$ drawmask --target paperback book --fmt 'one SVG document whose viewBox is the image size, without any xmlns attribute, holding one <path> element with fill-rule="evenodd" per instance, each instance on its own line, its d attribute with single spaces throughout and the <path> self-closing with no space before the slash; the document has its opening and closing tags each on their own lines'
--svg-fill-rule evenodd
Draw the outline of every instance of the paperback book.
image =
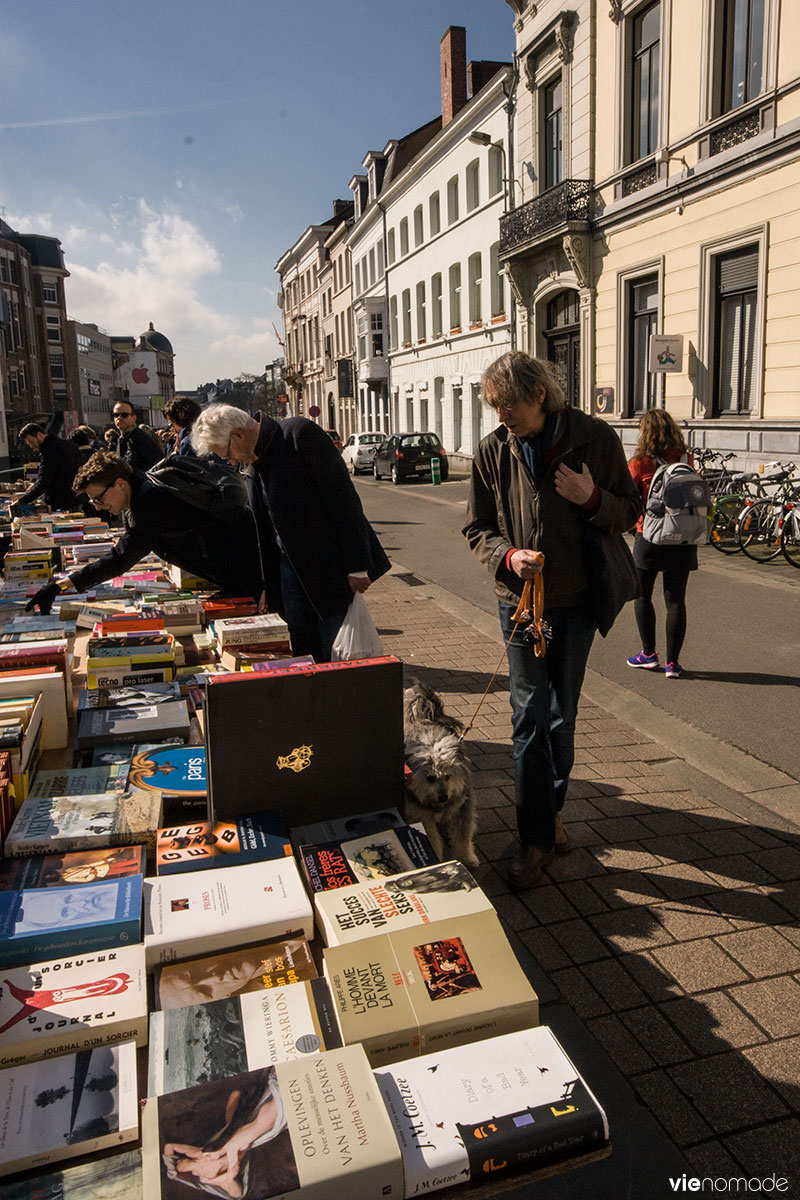
<svg viewBox="0 0 800 1200">
<path fill-rule="evenodd" d="M 154 850 L 157 830 L 161 825 L 161 797 L 159 792 L 130 790 L 125 792 L 54 797 L 31 797 L 22 804 L 6 840 L 6 854 L 14 856 L 93 849 L 119 845 L 143 843 Z"/>
<path fill-rule="evenodd" d="M 310 845 L 332 841 L 339 842 L 360 836 L 400 827 L 406 823 L 398 808 L 392 807 L 359 814 L 351 814 L 339 818 L 327 819 L 304 825 L 295 825 L 290 828 L 290 837 L 294 848 L 297 852 L 302 845 Z"/>
<path fill-rule="evenodd" d="M 0 1068 L 77 1051 L 94 1046 L 133 1039 L 139 1046 L 147 1043 L 147 1002 L 144 951 L 140 943 L 56 960 L 45 960 L 4 970 L 0 979 Z"/>
<path fill-rule="evenodd" d="M 91 689 L 81 689 L 78 699 L 78 709 L 131 708 L 149 707 L 172 700 L 180 700 L 180 685 L 173 681 L 168 683 L 144 685 L 140 688 L 130 687 Z"/>
<path fill-rule="evenodd" d="M 0 1076 L 5 1114 L 13 1113 L 15 1118 L 0 1121 L 0 1176 L 30 1169 L 136 1140 L 139 1130 L 135 1043 L 127 1042 L 115 1047 L 100 1047 L 4 1070 Z"/>
<path fill-rule="evenodd" d="M 384 879 L 364 882 L 316 893 L 314 899 L 318 927 L 325 944 L 330 946 L 351 943 L 384 931 L 424 925 L 446 918 L 493 910 L 493 905 L 466 867 L 458 859 L 398 874 Z"/>
<path fill-rule="evenodd" d="M 128 846 L 25 857 L 8 857 L 0 860 L 0 890 L 19 890 L 46 887 L 72 886 L 108 878 L 123 878 L 144 873 L 146 862 L 145 847 L 141 845 Z"/>
<path fill-rule="evenodd" d="M 316 893 L 355 884 L 361 881 L 374 881 L 435 864 L 438 860 L 421 824 L 401 827 L 340 842 L 334 841 L 302 846 L 299 855 L 300 863 L 311 891 Z"/>
<path fill-rule="evenodd" d="M 165 1010 L 222 999 L 275 987 L 282 987 L 319 977 L 308 944 L 302 935 L 191 958 L 155 969 L 154 992 L 156 1007 Z"/>
<path fill-rule="evenodd" d="M 187 1007 L 153 1012 L 150 1019 L 148 1096 L 157 1096 L 191 1087 L 198 1083 L 240 1074 L 343 1045 L 327 985 L 323 979 L 318 979 Z"/>
<path fill-rule="evenodd" d="M 145 941 L 148 969 L 185 958 L 227 949 L 233 944 L 280 937 L 299 931 L 307 938 L 312 937 L 313 925 L 311 906 L 294 859 L 282 858 L 274 860 L 195 873 L 185 872 L 146 880 L 144 905 Z"/>
<path fill-rule="evenodd" d="M 329 983 L 345 1045 L 360 1041 L 374 1067 L 448 1046 L 460 1045 L 538 1024 L 538 1000 L 502 930 L 495 912 L 482 912 L 414 928 L 399 929 L 350 945 L 327 948 L 323 953 L 323 972 Z"/>
<path fill-rule="evenodd" d="M 143 741 L 155 737 L 187 737 L 189 733 L 189 717 L 185 701 L 167 701 L 162 703 L 137 707 L 114 707 L 82 710 L 79 715 L 77 745 L 80 750 L 100 744 L 111 744 Z"/>
<path fill-rule="evenodd" d="M 162 828 L 158 832 L 156 850 L 156 868 L 158 876 L 181 872 L 225 867 L 292 856 L 288 832 L 280 812 L 267 812 L 244 817 L 232 822 L 217 822 L 205 821 Z"/>
<path fill-rule="evenodd" d="M 0 1200 L 142 1200 L 141 1151 L 133 1150 L 99 1158 L 45 1175 L 0 1186 Z"/>
<path fill-rule="evenodd" d="M 131 788 L 167 792 L 173 796 L 185 796 L 192 799 L 203 799 L 206 795 L 206 759 L 205 748 L 201 746 L 186 746 L 174 743 L 141 744 L 134 746 L 128 773 L 128 783 Z"/>
<path fill-rule="evenodd" d="M 597 1150 L 609 1141 L 608 1122 L 603 1110 L 549 1028 L 542 1026 L 492 1038 L 473 1045 L 447 1049 L 377 1069 L 375 1075 L 397 1136 L 403 1159 L 406 1198 L 461 1183 L 498 1178 L 516 1170 L 542 1167 Z"/>
<path fill-rule="evenodd" d="M 148 1200 L 176 1200 L 191 1187 L 217 1196 L 248 1196 L 258 1200 L 280 1197 L 314 1200 L 400 1200 L 404 1190 L 399 1147 L 375 1081 L 360 1046 L 343 1047 L 208 1083 L 146 1101 L 143 1116 L 143 1191 Z"/>
<path fill-rule="evenodd" d="M 38 770 L 29 788 L 28 796 L 38 798 L 48 797 L 123 792 L 126 788 L 126 772 L 116 766 Z"/>
<path fill-rule="evenodd" d="M 18 965 L 46 959 L 88 953 L 137 943 L 141 940 L 142 876 L 137 875 L 72 886 L 0 891 L 0 966 Z"/>
</svg>

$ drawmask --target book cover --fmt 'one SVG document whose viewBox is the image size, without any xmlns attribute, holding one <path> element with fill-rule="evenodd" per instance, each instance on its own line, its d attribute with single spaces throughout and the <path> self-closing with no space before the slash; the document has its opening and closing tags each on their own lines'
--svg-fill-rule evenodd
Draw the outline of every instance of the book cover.
<svg viewBox="0 0 800 1200">
<path fill-rule="evenodd" d="M 126 772 L 117 767 L 104 766 L 97 767 L 38 770 L 29 789 L 29 797 L 49 797 L 88 794 L 112 793 L 124 791 L 126 787 Z"/>
<path fill-rule="evenodd" d="M 198 1083 L 243 1073 L 342 1046 L 341 1038 L 327 985 L 322 978 L 186 1007 L 153 1012 L 150 1019 L 148 1096 L 157 1096 L 191 1087 Z"/>
<path fill-rule="evenodd" d="M 136 1140 L 139 1130 L 135 1043 L 129 1042 L 115 1047 L 101 1047 L 4 1070 L 0 1076 L 3 1099 L 3 1118 L 0 1122 L 0 1174 L 5 1175 Z"/>
<path fill-rule="evenodd" d="M 496 913 L 487 911 L 416 927 L 398 929 L 352 944 L 327 948 L 323 953 L 323 972 L 329 983 L 345 1045 L 360 1040 L 374 1067 L 452 1045 L 460 1045 L 538 1024 L 538 999 L 507 940 Z"/>
<path fill-rule="evenodd" d="M 144 684 L 140 687 L 128 687 L 93 689 L 81 689 L 78 699 L 78 709 L 131 708 L 149 707 L 172 700 L 180 700 L 180 686 L 176 681 L 163 683 Z"/>
<path fill-rule="evenodd" d="M 18 965 L 51 958 L 82 954 L 136 943 L 141 940 L 142 876 L 136 875 L 71 886 L 0 891 L 0 966 Z"/>
<path fill-rule="evenodd" d="M 161 826 L 161 795 L 156 792 L 126 791 L 126 792 L 53 797 L 31 797 L 22 804 L 6 840 L 5 853 L 13 856 L 72 851 L 128 844 L 143 843 L 154 849 L 157 829 Z"/>
<path fill-rule="evenodd" d="M 323 819 L 332 812 L 361 812 L 374 810 L 378 796 L 389 806 L 402 804 L 404 785 L 402 698 L 402 666 L 395 658 L 321 664 L 268 672 L 209 676 L 206 688 L 206 740 L 210 816 L 217 820 L 229 820 L 267 807 L 279 807 L 299 825 Z M 348 713 L 347 736 L 341 736 L 341 713 Z"/>
<path fill-rule="evenodd" d="M 498 1178 L 515 1170 L 540 1167 L 599 1149 L 608 1139 L 608 1124 L 605 1113 L 549 1028 L 542 1026 L 491 1038 L 470 1046 L 447 1049 L 376 1069 L 375 1075 L 402 1152 L 407 1198 L 459 1183 Z"/>
<path fill-rule="evenodd" d="M 307 940 L 301 934 L 293 936 L 188 959 L 155 969 L 154 992 L 156 1007 L 166 1009 L 186 1006 L 287 985 L 317 978 L 318 974 Z"/>
<path fill-rule="evenodd" d="M 438 863 L 437 858 L 421 824 L 400 827 L 339 842 L 334 841 L 301 847 L 299 859 L 311 891 L 318 892 L 354 884 L 360 881 L 380 879 Z"/>
<path fill-rule="evenodd" d="M 153 705 L 138 707 L 116 707 L 97 709 L 86 709 L 80 712 L 77 740 L 77 745 L 79 749 L 89 748 L 99 744 L 142 741 L 156 737 L 187 737 L 189 732 L 189 719 L 185 701 L 167 701 Z"/>
<path fill-rule="evenodd" d="M 231 822 L 218 822 L 204 821 L 161 828 L 158 832 L 156 850 L 156 868 L 158 876 L 184 871 L 224 867 L 290 856 L 292 852 L 287 829 L 280 812 L 266 812 L 243 817 Z"/>
<path fill-rule="evenodd" d="M 155 683 L 169 682 L 174 679 L 174 667 L 170 665 L 148 668 L 138 668 L 134 669 L 126 667 L 115 668 L 107 667 L 87 671 L 87 685 L 89 690 L 120 687 L 138 687 Z"/>
<path fill-rule="evenodd" d="M 209 1083 L 147 1101 L 143 1112 L 143 1164 L 144 1194 L 150 1200 L 178 1200 L 189 1188 L 220 1196 L 246 1196 L 258 1200 L 280 1197 L 314 1200 L 400 1200 L 404 1191 L 399 1147 L 378 1090 L 360 1046 L 327 1051 Z"/>
<path fill-rule="evenodd" d="M 359 836 L 398 827 L 406 823 L 398 808 L 388 807 L 383 809 L 335 818 L 329 818 L 305 825 L 293 825 L 290 829 L 290 837 L 294 848 L 297 852 L 301 846 L 332 841 L 338 842 Z"/>
<path fill-rule="evenodd" d="M 148 1028 L 145 962 L 143 945 L 137 944 L 72 957 L 41 961 L 0 971 L 0 1068 L 102 1045 L 133 1039 L 139 1045 L 146 1045 Z"/>
<path fill-rule="evenodd" d="M 493 905 L 466 867 L 457 859 L 385 878 L 318 892 L 314 897 L 318 928 L 327 946 L 340 945 L 359 940 L 387 930 L 424 925 L 446 918 L 493 910 Z"/>
<path fill-rule="evenodd" d="M 165 743 L 134 745 L 128 775 L 129 787 L 145 790 L 160 790 L 174 796 L 184 796 L 199 800 L 204 798 L 207 792 L 206 775 L 206 753 L 204 747 Z"/>
<path fill-rule="evenodd" d="M 141 1151 L 133 1150 L 107 1156 L 33 1178 L 0 1186 L 0 1200 L 142 1200 Z"/>
<path fill-rule="evenodd" d="M 144 845 L 132 845 L 119 847 L 24 857 L 8 857 L 0 860 L 0 890 L 17 890 L 89 883 L 108 878 L 119 878 L 144 874 L 146 857 Z"/>
<path fill-rule="evenodd" d="M 233 944 L 280 937 L 298 931 L 308 938 L 312 937 L 313 925 L 311 906 L 294 859 L 282 858 L 253 864 L 157 877 L 145 881 L 144 917 L 145 941 L 148 970 L 158 965 L 229 948 Z"/>
</svg>

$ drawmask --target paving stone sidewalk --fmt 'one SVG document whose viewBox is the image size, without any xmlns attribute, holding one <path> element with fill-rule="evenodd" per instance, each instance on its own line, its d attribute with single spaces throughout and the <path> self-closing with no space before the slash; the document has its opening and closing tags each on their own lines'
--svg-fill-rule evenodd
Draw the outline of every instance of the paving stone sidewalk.
<svg viewBox="0 0 800 1200">
<path fill-rule="evenodd" d="M 503 664 L 467 740 L 480 816 L 478 847 L 483 864 L 476 873 L 506 925 L 530 953 L 535 981 L 549 1003 L 571 1011 L 625 1078 L 667 1138 L 685 1157 L 684 1170 L 715 1178 L 782 1176 L 790 1181 L 785 1195 L 800 1195 L 800 837 L 773 827 L 766 812 L 753 806 L 748 820 L 677 781 L 670 752 L 597 706 L 584 701 L 579 712 L 576 765 L 563 817 L 576 846 L 572 853 L 555 859 L 538 885 L 526 893 L 510 894 L 504 876 L 516 842 L 507 673 Z M 369 591 L 369 605 L 387 650 L 403 660 L 407 679 L 416 676 L 440 690 L 449 713 L 470 720 L 500 657 L 500 644 L 441 605 L 438 591 L 396 570 Z M 655 1198 L 670 1191 L 665 1177 L 646 1192 L 629 1192 Z M 621 1130 L 612 1128 L 616 1155 Z"/>
</svg>

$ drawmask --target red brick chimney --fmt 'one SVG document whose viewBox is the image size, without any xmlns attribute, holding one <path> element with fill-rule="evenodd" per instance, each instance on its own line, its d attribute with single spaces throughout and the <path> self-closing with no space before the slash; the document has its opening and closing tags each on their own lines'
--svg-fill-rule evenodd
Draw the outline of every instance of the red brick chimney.
<svg viewBox="0 0 800 1200">
<path fill-rule="evenodd" d="M 466 59 L 466 28 L 457 26 L 450 26 L 440 40 L 442 109 L 442 127 L 446 126 L 467 102 Z"/>
</svg>

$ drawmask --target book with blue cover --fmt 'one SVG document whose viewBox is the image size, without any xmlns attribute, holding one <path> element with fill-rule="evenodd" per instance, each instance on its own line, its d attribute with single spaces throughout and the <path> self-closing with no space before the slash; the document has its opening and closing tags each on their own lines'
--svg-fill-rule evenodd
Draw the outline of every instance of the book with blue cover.
<svg viewBox="0 0 800 1200">
<path fill-rule="evenodd" d="M 72 886 L 0 892 L 0 966 L 9 966 L 134 944 L 141 940 L 141 923 L 143 879 L 139 874 L 126 877 Z"/>
</svg>

